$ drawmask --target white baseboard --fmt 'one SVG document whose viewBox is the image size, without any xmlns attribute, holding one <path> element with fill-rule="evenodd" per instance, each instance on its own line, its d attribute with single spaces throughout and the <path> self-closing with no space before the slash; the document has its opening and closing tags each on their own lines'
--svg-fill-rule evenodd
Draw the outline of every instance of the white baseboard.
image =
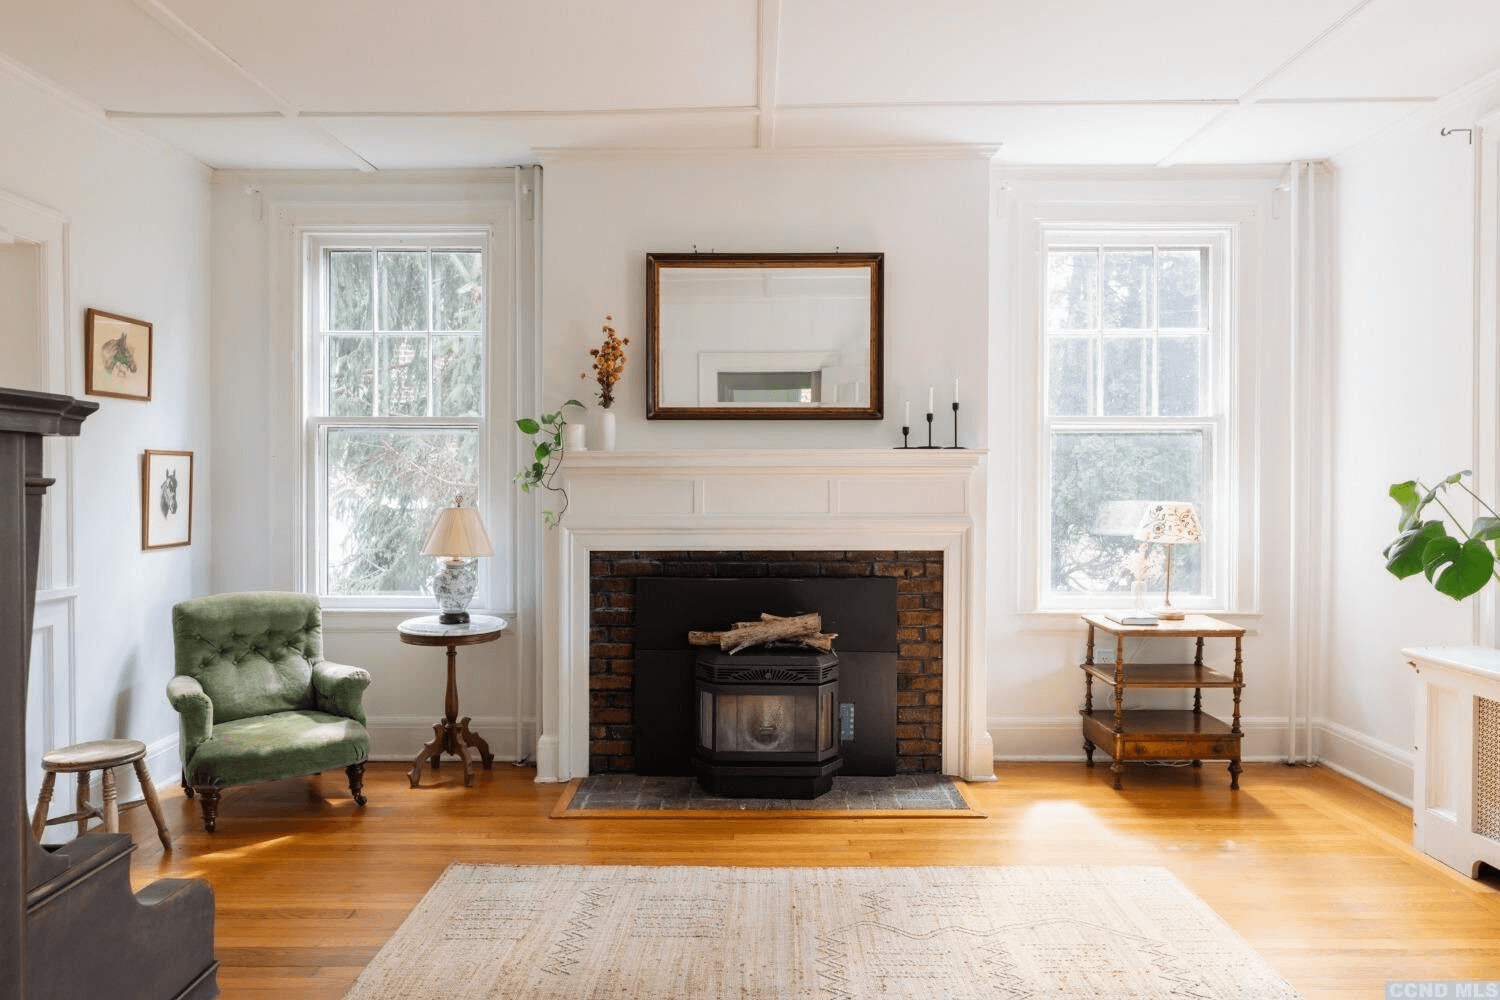
<svg viewBox="0 0 1500 1000">
<path fill-rule="evenodd" d="M 1319 763 L 1404 805 L 1410 806 L 1414 779 L 1415 755 L 1326 719 L 1318 719 L 1314 725 L 1314 752 Z"/>
<path fill-rule="evenodd" d="M 1082 747 L 1081 721 L 1076 715 L 1040 717 L 992 717 L 988 722 L 997 761 L 1082 761 L 1087 759 Z M 1242 761 L 1285 761 L 1287 720 L 1281 717 L 1251 717 L 1240 720 L 1244 735 Z"/>
</svg>

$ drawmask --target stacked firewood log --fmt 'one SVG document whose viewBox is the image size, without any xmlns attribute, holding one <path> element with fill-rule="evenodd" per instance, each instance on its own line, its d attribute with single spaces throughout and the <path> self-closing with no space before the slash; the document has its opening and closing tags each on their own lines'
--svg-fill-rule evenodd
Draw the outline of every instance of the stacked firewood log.
<svg viewBox="0 0 1500 1000">
<path fill-rule="evenodd" d="M 831 652 L 836 633 L 826 634 L 822 632 L 821 615 L 814 613 L 785 617 L 763 613 L 757 621 L 734 623 L 732 628 L 722 631 L 689 631 L 688 638 L 689 644 L 703 646 L 717 646 L 731 655 L 749 647 L 774 643 L 791 644 L 823 652 Z"/>
</svg>

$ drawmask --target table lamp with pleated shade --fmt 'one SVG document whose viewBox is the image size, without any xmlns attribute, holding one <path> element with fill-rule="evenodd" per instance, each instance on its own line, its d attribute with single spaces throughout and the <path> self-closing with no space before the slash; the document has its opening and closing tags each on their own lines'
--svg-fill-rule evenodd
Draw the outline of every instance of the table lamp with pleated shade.
<svg viewBox="0 0 1500 1000">
<path fill-rule="evenodd" d="M 422 554 L 443 557 L 443 567 L 433 578 L 434 595 L 440 608 L 439 621 L 444 624 L 464 624 L 470 621 L 467 609 L 476 589 L 477 579 L 477 557 L 493 555 L 493 548 L 476 508 L 462 506 L 463 497 L 457 496 L 453 507 L 441 509 L 422 548 Z"/>
</svg>

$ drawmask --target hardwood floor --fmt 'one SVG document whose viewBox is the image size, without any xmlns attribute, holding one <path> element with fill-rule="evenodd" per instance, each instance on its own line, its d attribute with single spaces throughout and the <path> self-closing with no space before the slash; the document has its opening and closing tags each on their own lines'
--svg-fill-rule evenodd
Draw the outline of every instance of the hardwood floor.
<svg viewBox="0 0 1500 1000">
<path fill-rule="evenodd" d="M 202 831 L 197 804 L 174 792 L 162 796 L 176 850 L 164 854 L 144 806 L 124 809 L 121 822 L 139 846 L 132 865 L 136 887 L 163 876 L 209 880 L 217 896 L 216 937 L 223 997 L 338 998 L 449 863 L 713 865 L 1160 865 L 1174 872 L 1307 998 L 1379 998 L 1389 979 L 1498 979 L 1500 970 L 1500 877 L 1469 880 L 1410 848 L 1410 811 L 1322 768 L 1246 765 L 1240 792 L 1230 792 L 1223 767 L 1185 768 L 1130 766 L 1122 792 L 1111 790 L 1108 768 L 1066 764 L 997 764 L 998 782 L 968 787 L 987 819 L 830 819 L 737 817 L 730 819 L 550 819 L 563 786 L 535 784 L 533 771 L 498 762 L 467 790 L 451 763 L 409 789 L 403 763 L 371 763 L 366 780 L 367 808 L 355 809 L 341 771 L 226 791 L 215 835 Z"/>
</svg>

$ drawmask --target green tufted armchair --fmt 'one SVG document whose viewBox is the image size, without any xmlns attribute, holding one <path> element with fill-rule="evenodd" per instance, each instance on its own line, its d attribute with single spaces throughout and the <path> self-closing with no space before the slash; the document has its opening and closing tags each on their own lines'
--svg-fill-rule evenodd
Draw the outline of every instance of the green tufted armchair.
<svg viewBox="0 0 1500 1000">
<path fill-rule="evenodd" d="M 353 800 L 362 807 L 367 802 L 361 791 L 369 743 L 361 697 L 371 678 L 364 669 L 327 662 L 322 657 L 321 609 L 315 596 L 279 593 L 223 594 L 181 602 L 173 607 L 176 674 L 167 687 L 168 698 L 180 717 L 183 787 L 188 797 L 199 796 L 205 830 L 214 832 L 223 787 L 310 774 L 344 766 Z"/>
</svg>

